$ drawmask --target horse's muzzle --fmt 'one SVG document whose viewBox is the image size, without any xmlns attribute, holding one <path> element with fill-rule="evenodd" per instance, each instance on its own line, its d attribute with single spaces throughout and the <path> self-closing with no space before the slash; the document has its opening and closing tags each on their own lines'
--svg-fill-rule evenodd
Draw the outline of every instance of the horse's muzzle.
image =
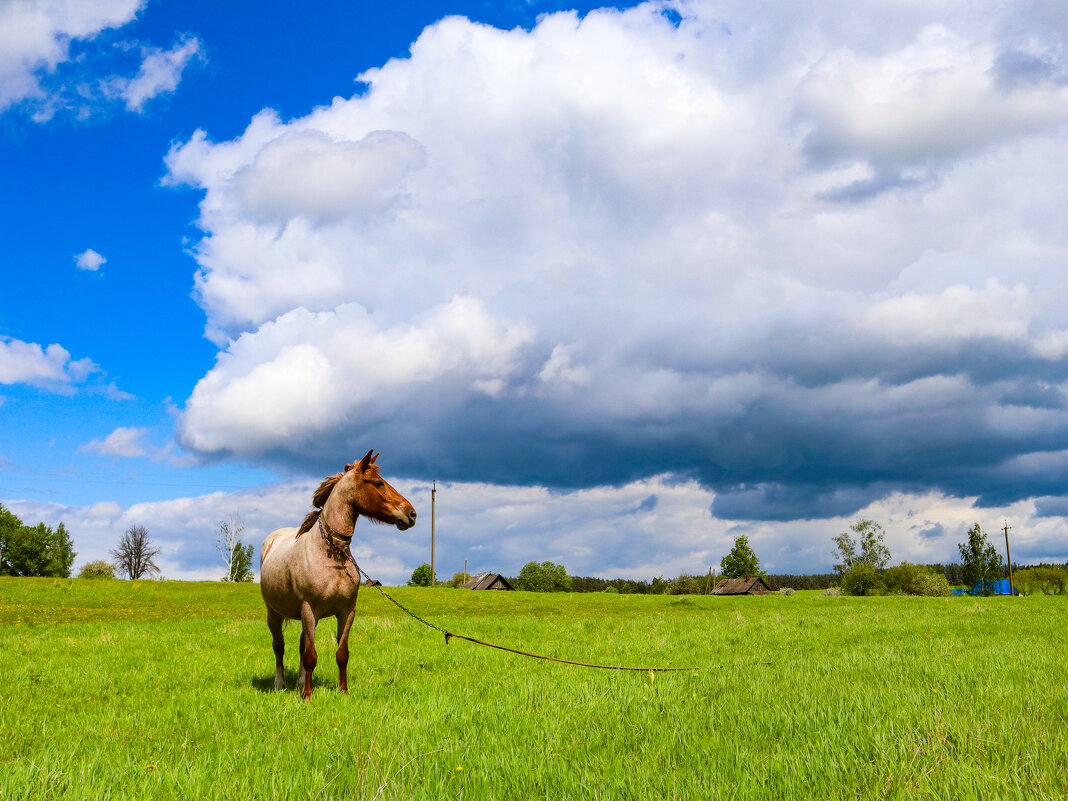
<svg viewBox="0 0 1068 801">
<path fill-rule="evenodd" d="M 409 507 L 407 511 L 407 515 L 406 519 L 403 511 L 399 511 L 398 518 L 399 518 L 396 524 L 398 529 L 402 531 L 406 530 L 414 526 L 416 522 L 417 514 L 414 508 Z"/>
</svg>

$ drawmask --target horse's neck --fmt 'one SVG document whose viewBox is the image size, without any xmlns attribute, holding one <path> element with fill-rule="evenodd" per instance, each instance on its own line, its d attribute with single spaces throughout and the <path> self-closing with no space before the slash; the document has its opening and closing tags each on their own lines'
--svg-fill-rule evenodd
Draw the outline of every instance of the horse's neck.
<svg viewBox="0 0 1068 801">
<path fill-rule="evenodd" d="M 355 525 L 358 516 L 351 504 L 336 500 L 331 496 L 327 501 L 321 513 L 329 527 L 338 534 L 344 537 L 352 537 Z"/>
</svg>

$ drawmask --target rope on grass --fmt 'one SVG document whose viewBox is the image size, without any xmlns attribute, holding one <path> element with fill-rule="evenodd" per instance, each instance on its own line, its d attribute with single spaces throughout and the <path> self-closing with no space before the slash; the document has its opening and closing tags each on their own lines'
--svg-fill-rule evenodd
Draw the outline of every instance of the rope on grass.
<svg viewBox="0 0 1068 801">
<path fill-rule="evenodd" d="M 764 666 L 774 664 L 770 661 L 753 662 L 742 665 L 725 665 L 682 667 L 647 667 L 607 665 L 568 660 L 524 651 L 509 647 L 484 641 L 471 637 L 451 632 L 428 621 L 409 609 L 387 593 L 380 584 L 376 582 L 357 565 L 360 575 L 377 588 L 384 597 L 408 615 L 427 626 L 444 634 L 446 644 L 453 638 L 535 659 L 598 669 L 628 671 L 638 671 L 652 674 L 658 672 L 685 672 L 747 666 Z"/>
</svg>

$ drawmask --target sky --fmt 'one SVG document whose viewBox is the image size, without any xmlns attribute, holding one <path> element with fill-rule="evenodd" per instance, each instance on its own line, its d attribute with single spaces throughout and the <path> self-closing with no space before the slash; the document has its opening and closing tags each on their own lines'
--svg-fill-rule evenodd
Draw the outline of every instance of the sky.
<svg viewBox="0 0 1068 801">
<path fill-rule="evenodd" d="M 66 523 L 81 563 L 105 557 L 129 525 L 148 528 L 167 578 L 217 578 L 224 570 L 213 545 L 219 520 L 238 515 L 250 543 L 303 519 L 318 481 L 374 447 L 384 474 L 421 513 L 414 530 L 358 525 L 353 553 L 365 571 L 392 584 L 430 557 L 430 482 L 437 481 L 437 570 L 515 573 L 529 560 L 562 562 L 571 574 L 639 578 L 706 572 L 745 534 L 770 573 L 829 572 L 833 537 L 861 517 L 881 523 L 895 561 L 949 562 L 976 521 L 998 542 L 1009 524 L 1014 562 L 1068 561 L 1068 5 L 1053 1 L 667 0 L 609 7 L 561 2 L 262 3 L 254 16 L 213 2 L 0 0 L 0 501 L 27 522 Z"/>
</svg>

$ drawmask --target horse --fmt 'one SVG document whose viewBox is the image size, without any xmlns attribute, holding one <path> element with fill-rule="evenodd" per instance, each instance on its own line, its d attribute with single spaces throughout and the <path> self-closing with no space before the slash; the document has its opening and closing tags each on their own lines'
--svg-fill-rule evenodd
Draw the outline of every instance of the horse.
<svg viewBox="0 0 1068 801">
<path fill-rule="evenodd" d="M 357 464 L 346 464 L 344 472 L 325 478 L 313 495 L 314 510 L 307 515 L 299 529 L 291 527 L 276 530 L 265 539 L 261 549 L 261 593 L 267 609 L 267 623 L 272 635 L 276 663 L 275 690 L 285 690 L 283 624 L 286 619 L 300 620 L 302 624 L 299 649 L 300 655 L 297 687 L 303 682 L 302 698 L 306 700 L 312 695 L 312 675 L 318 661 L 314 638 L 317 622 L 324 617 L 335 616 L 338 626 L 336 660 L 339 670 L 339 691 L 347 693 L 348 638 L 353 621 L 360 580 L 360 571 L 349 551 L 356 521 L 361 514 L 374 521 L 395 525 L 401 532 L 415 525 L 417 514 L 412 505 L 380 476 L 373 448 Z"/>
</svg>

